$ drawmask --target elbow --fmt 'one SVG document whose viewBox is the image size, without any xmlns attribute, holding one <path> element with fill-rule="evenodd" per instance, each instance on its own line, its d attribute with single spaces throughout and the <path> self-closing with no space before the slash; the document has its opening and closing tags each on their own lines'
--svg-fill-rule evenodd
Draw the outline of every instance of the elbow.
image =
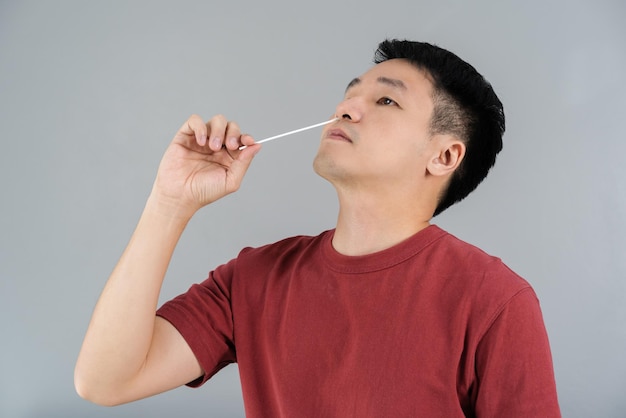
<svg viewBox="0 0 626 418">
<path fill-rule="evenodd" d="M 116 396 L 114 392 L 105 388 L 102 384 L 89 378 L 85 374 L 80 372 L 79 368 L 77 367 L 74 373 L 74 384 L 76 392 L 81 398 L 98 405 L 110 407 L 119 405 L 123 403 L 120 398 Z"/>
</svg>

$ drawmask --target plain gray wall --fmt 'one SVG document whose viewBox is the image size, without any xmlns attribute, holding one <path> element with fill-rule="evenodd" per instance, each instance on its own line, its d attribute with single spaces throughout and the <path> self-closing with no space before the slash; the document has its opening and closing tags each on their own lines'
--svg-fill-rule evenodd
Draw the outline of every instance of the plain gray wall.
<svg viewBox="0 0 626 418">
<path fill-rule="evenodd" d="M 368 69 L 377 43 L 387 36 L 435 42 L 468 60 L 491 81 L 505 105 L 508 123 L 504 149 L 490 177 L 466 200 L 435 220 L 440 226 L 498 256 L 532 283 L 540 298 L 552 346 L 561 405 L 565 417 L 626 417 L 626 244 L 625 141 L 626 7 L 623 0 L 525 1 L 362 0 L 358 1 L 131 1 L 127 2 L 43 1 L 0 1 L 0 340 L 0 417 L 185 417 L 198 416 L 239 417 L 244 415 L 236 365 L 229 366 L 201 389 L 182 389 L 114 409 L 94 406 L 74 394 L 72 369 L 95 301 L 130 236 L 148 194 L 160 158 L 176 129 L 194 112 L 206 118 L 220 112 L 239 122 L 244 130 L 260 138 L 321 121 L 333 113 L 348 81 Z M 202 211 L 191 222 L 177 249 L 162 293 L 163 302 L 205 278 L 209 270 L 234 256 L 242 246 L 265 244 L 293 234 L 314 234 L 334 226 L 337 206 L 333 189 L 311 170 L 320 130 L 266 144 L 252 166 L 240 192 Z"/>
</svg>

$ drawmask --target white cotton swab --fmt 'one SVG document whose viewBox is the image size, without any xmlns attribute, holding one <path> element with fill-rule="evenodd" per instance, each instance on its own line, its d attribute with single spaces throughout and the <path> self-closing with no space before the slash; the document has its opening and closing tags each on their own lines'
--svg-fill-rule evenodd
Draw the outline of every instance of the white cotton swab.
<svg viewBox="0 0 626 418">
<path fill-rule="evenodd" d="M 266 142 L 286 136 L 298 133 L 307 130 L 328 124 L 336 121 L 340 118 L 335 118 L 319 123 L 291 131 L 270 137 L 255 142 L 255 144 L 258 144 Z M 248 146 L 243 145 L 243 146 L 239 147 L 239 151 L 244 149 Z"/>
</svg>

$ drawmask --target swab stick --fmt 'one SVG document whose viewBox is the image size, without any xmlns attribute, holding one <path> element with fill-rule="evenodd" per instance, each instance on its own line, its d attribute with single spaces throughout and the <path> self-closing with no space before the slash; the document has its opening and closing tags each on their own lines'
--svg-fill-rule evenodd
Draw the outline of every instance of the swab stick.
<svg viewBox="0 0 626 418">
<path fill-rule="evenodd" d="M 284 133 L 263 139 L 254 143 L 258 144 L 266 142 L 286 136 L 298 133 L 307 130 L 328 124 L 336 121 L 340 118 L 333 118 L 333 119 L 312 125 L 294 130 Z M 239 150 L 245 149 L 248 146 L 242 145 L 244 146 L 239 147 Z"/>
</svg>

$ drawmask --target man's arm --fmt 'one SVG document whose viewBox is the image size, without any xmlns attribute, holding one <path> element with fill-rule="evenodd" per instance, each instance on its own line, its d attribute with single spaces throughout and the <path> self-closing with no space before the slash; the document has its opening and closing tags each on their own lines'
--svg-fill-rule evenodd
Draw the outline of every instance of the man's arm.
<svg viewBox="0 0 626 418">
<path fill-rule="evenodd" d="M 476 369 L 478 377 L 478 387 L 475 391 L 475 411 L 477 417 L 538 417 L 561 418 L 556 389 L 551 352 L 538 300 L 534 292 L 529 288 L 520 292 L 510 300 L 506 307 L 493 322 L 478 347 L 476 359 Z"/>
<path fill-rule="evenodd" d="M 114 405 L 139 399 L 177 387 L 199 377 L 203 371 L 184 339 L 170 323 L 163 319 L 155 316 L 161 286 L 174 249 L 188 222 L 198 209 L 238 189 L 249 165 L 259 148 L 250 136 L 242 136 L 238 126 L 218 115 L 205 124 L 200 117 L 193 115 L 178 131 L 163 158 L 151 193 L 137 226 L 127 247 L 110 277 L 97 303 L 78 358 L 75 371 L 75 384 L 77 392 L 84 398 L 103 405 Z M 249 145 L 244 150 L 238 151 L 240 145 Z"/>
</svg>

